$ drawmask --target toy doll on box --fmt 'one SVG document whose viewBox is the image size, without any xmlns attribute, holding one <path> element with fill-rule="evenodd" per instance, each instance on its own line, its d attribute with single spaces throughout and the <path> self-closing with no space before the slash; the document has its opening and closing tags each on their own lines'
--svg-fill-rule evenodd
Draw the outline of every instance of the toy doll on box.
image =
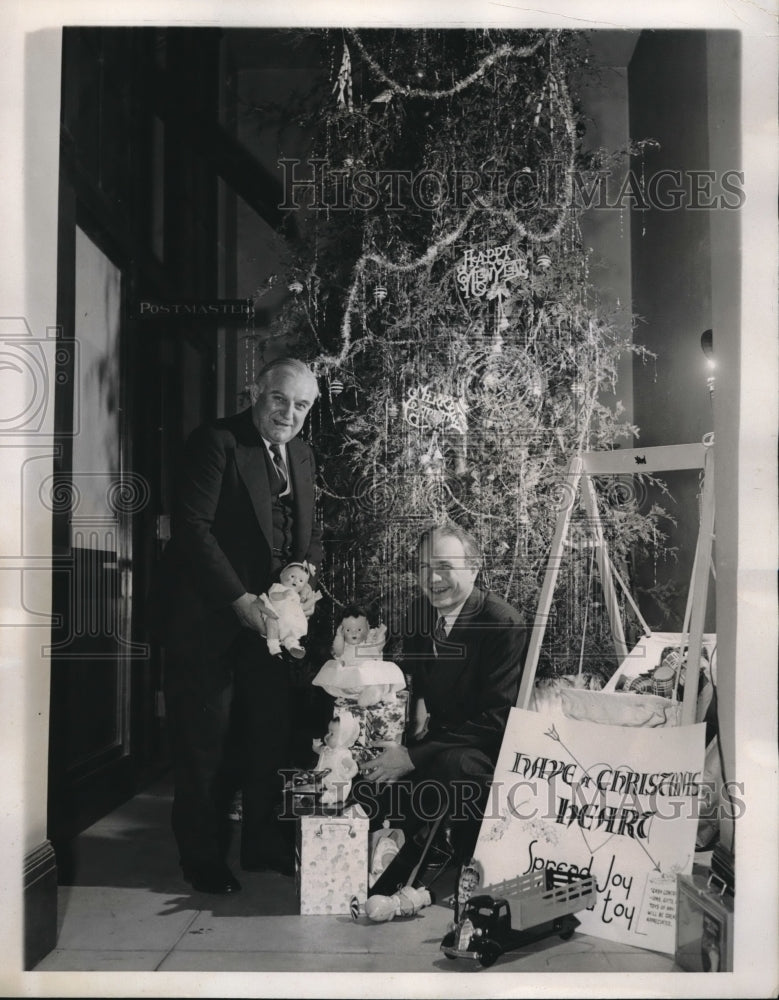
<svg viewBox="0 0 779 1000">
<path fill-rule="evenodd" d="M 335 635 L 331 651 L 334 658 L 327 661 L 313 680 L 314 684 L 322 687 L 334 697 L 354 699 L 361 708 L 395 700 L 397 692 L 405 688 L 405 677 L 397 664 L 381 659 L 386 638 L 386 625 L 370 628 L 368 616 L 362 608 L 354 605 L 346 608 Z"/>
<path fill-rule="evenodd" d="M 371 659 L 381 660 L 384 645 L 386 641 L 386 625 L 382 624 L 374 628 L 370 627 L 367 615 L 357 606 L 348 607 L 337 629 L 332 646 L 332 655 L 345 665 L 358 663 Z"/>
<path fill-rule="evenodd" d="M 279 575 L 279 582 L 272 584 L 267 593 L 260 595 L 258 600 L 277 617 L 266 619 L 267 637 L 267 647 L 272 656 L 281 656 L 282 645 L 295 659 L 302 659 L 306 654 L 300 640 L 308 633 L 308 621 L 301 605 L 313 595 L 316 601 L 321 597 L 321 593 L 314 594 L 310 584 L 310 569 L 308 565 L 298 562 L 289 564 L 282 569 Z"/>
<path fill-rule="evenodd" d="M 366 611 L 355 604 L 345 608 L 332 645 L 332 658 L 324 664 L 312 682 L 335 698 L 335 715 L 343 709 L 352 713 L 360 721 L 360 733 L 354 755 L 360 760 L 367 747 L 385 740 L 400 742 L 405 725 L 406 707 L 404 674 L 396 664 L 382 658 L 387 626 L 371 627 Z"/>
</svg>

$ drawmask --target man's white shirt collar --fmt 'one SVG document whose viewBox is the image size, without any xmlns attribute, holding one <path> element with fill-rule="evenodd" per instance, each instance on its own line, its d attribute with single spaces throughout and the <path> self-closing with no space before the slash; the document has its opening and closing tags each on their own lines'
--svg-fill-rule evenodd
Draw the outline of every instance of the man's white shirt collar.
<svg viewBox="0 0 779 1000">
<path fill-rule="evenodd" d="M 273 458 L 273 454 L 271 450 L 272 446 L 275 443 L 270 441 L 261 436 L 264 444 L 269 455 Z M 281 455 L 284 460 L 285 464 L 287 464 L 287 453 L 286 444 L 279 444 L 278 446 L 280 450 Z"/>
<path fill-rule="evenodd" d="M 449 635 L 467 600 L 467 597 L 460 605 L 443 615 L 444 621 L 444 630 L 447 636 Z"/>
</svg>

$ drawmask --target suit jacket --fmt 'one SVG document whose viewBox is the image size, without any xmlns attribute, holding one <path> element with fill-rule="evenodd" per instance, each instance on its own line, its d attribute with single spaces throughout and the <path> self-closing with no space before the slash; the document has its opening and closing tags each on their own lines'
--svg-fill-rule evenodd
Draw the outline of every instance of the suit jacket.
<svg viewBox="0 0 779 1000">
<path fill-rule="evenodd" d="M 494 762 L 497 758 L 510 709 L 516 703 L 529 633 L 516 610 L 492 592 L 474 588 L 452 628 L 445 645 L 439 644 L 439 655 L 435 657 L 432 635 L 438 613 L 423 596 L 411 604 L 403 648 L 403 667 L 411 674 L 414 697 L 423 697 L 430 716 L 427 735 L 422 741 L 407 748 L 415 768 L 421 768 L 436 754 L 456 746 L 469 746 L 483 750 Z"/>
<path fill-rule="evenodd" d="M 209 654 L 219 655 L 243 628 L 230 604 L 246 592 L 260 594 L 272 583 L 272 503 L 264 443 L 252 420 L 251 408 L 234 415 L 200 427 L 189 438 L 186 447 L 171 538 L 164 552 L 158 598 L 158 631 L 163 642 L 173 646 L 187 645 L 194 633 L 207 643 Z M 307 560 L 318 567 L 322 556 L 320 531 L 313 518 L 315 462 L 310 446 L 297 438 L 287 443 L 287 463 L 292 487 L 293 517 L 292 560 Z"/>
</svg>

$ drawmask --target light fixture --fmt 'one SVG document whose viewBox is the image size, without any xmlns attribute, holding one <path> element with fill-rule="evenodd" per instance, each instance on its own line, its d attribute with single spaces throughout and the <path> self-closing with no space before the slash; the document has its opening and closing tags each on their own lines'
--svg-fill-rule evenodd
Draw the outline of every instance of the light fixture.
<svg viewBox="0 0 779 1000">
<path fill-rule="evenodd" d="M 707 367 L 710 373 L 707 379 L 707 386 L 709 390 L 710 397 L 714 396 L 715 376 L 712 374 L 716 367 L 716 362 L 714 357 L 713 340 L 713 332 L 711 328 L 702 333 L 700 341 L 702 350 L 706 358 Z"/>
</svg>

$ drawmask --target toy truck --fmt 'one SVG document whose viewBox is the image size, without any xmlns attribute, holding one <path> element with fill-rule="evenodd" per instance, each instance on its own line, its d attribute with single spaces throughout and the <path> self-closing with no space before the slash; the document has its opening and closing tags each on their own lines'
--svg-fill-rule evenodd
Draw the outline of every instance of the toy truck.
<svg viewBox="0 0 779 1000">
<path fill-rule="evenodd" d="M 470 959 L 482 967 L 492 966 L 501 954 L 555 934 L 566 940 L 571 937 L 579 922 L 573 914 L 593 904 L 596 896 L 595 879 L 591 876 L 580 877 L 548 868 L 490 887 L 466 901 L 454 927 L 444 937 L 440 947 L 448 959 Z M 514 909 L 514 928 L 509 898 Z"/>
</svg>

